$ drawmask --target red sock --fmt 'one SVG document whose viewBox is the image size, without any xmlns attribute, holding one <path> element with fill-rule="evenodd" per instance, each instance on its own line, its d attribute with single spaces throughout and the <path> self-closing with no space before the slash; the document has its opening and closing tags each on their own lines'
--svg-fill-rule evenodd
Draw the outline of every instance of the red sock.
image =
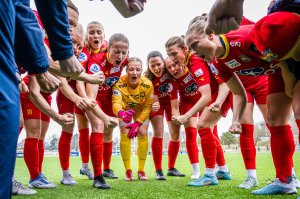
<svg viewBox="0 0 300 199">
<path fill-rule="evenodd" d="M 241 151 L 246 169 L 256 169 L 256 150 L 254 142 L 254 125 L 250 124 L 241 124 L 242 128 L 242 132 L 240 135 L 240 143 Z"/>
<path fill-rule="evenodd" d="M 80 129 L 79 132 L 79 146 L 81 157 L 82 163 L 87 163 L 89 162 L 90 150 L 90 141 L 89 128 L 84 128 L 86 129 Z"/>
<path fill-rule="evenodd" d="M 217 125 L 215 125 L 213 131 L 213 133 L 217 149 L 216 164 L 217 162 L 218 166 L 224 166 L 226 163 L 223 149 L 222 148 L 218 134 Z"/>
<path fill-rule="evenodd" d="M 39 158 L 38 143 L 38 139 L 36 138 L 27 138 L 25 139 L 24 148 L 24 160 L 28 168 L 30 175 L 30 179 L 35 179 L 39 174 Z"/>
<path fill-rule="evenodd" d="M 175 167 L 175 165 L 178 154 L 180 146 L 180 141 L 176 142 L 172 141 L 170 141 L 168 147 L 168 169 L 171 169 Z"/>
<path fill-rule="evenodd" d="M 44 158 L 44 140 L 39 140 L 38 143 L 39 157 L 39 172 L 42 172 L 42 166 Z"/>
<path fill-rule="evenodd" d="M 72 134 L 64 131 L 62 131 L 59 141 L 58 146 L 59 158 L 62 170 L 68 170 L 69 168 L 70 155 L 71 147 Z"/>
<path fill-rule="evenodd" d="M 197 139 L 197 129 L 193 127 L 187 127 L 186 129 L 185 127 L 186 137 L 186 147 L 189 159 L 191 164 L 195 163 L 199 163 L 198 150 L 196 139 Z"/>
<path fill-rule="evenodd" d="M 300 120 L 295 120 L 299 131 L 298 138 L 299 144 L 300 142 Z"/>
<path fill-rule="evenodd" d="M 151 146 L 152 150 L 152 154 L 155 167 L 156 170 L 162 170 L 162 154 L 163 142 L 163 138 L 161 138 L 153 137 Z"/>
<path fill-rule="evenodd" d="M 103 133 L 98 133 L 92 132 L 91 134 L 90 145 L 91 155 L 91 159 L 94 171 L 94 176 L 96 177 L 102 174 L 102 169 L 103 151 Z"/>
<path fill-rule="evenodd" d="M 291 177 L 292 173 L 292 160 L 295 149 L 294 137 L 293 136 L 290 125 L 284 125 L 280 126 L 270 127 L 271 139 L 271 149 L 273 160 L 275 166 L 276 172 L 276 178 L 279 178 L 282 182 L 289 183 L 289 178 Z"/>
<path fill-rule="evenodd" d="M 113 142 L 105 143 L 104 141 L 103 150 L 103 164 L 104 170 L 106 170 L 110 168 L 111 157 L 112 157 Z"/>
<path fill-rule="evenodd" d="M 217 149 L 215 141 L 215 137 L 211 131 L 211 129 L 209 128 L 199 128 L 198 131 L 200 137 L 203 156 L 205 161 L 206 168 L 215 168 L 216 162 Z"/>
</svg>

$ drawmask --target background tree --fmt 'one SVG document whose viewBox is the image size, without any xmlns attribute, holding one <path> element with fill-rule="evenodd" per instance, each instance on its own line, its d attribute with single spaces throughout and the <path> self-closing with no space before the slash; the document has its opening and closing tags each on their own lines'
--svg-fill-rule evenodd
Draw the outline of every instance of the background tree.
<svg viewBox="0 0 300 199">
<path fill-rule="evenodd" d="M 229 149 L 231 144 L 235 144 L 237 143 L 237 139 L 236 136 L 229 132 L 224 132 L 221 137 L 221 143 L 224 145 L 228 145 L 228 147 Z"/>
</svg>

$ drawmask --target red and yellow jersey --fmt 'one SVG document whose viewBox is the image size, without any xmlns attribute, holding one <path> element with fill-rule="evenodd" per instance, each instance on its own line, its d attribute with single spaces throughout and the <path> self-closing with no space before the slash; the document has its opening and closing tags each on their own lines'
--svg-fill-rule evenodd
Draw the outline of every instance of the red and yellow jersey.
<svg viewBox="0 0 300 199">
<path fill-rule="evenodd" d="M 275 73 L 278 67 L 262 59 L 261 55 L 251 41 L 247 36 L 253 27 L 253 25 L 244 25 L 240 26 L 238 30 L 229 32 L 229 33 L 224 35 L 220 35 L 220 39 L 225 48 L 225 52 L 223 56 L 215 59 L 213 63 L 216 67 L 220 76 L 224 82 L 227 82 L 231 77 L 234 71 L 239 75 L 250 76 L 257 76 L 273 74 Z"/>
<path fill-rule="evenodd" d="M 135 110 L 134 119 L 142 123 L 149 118 L 149 115 L 151 111 L 151 106 L 153 102 L 153 87 L 152 83 L 149 79 L 145 77 L 141 77 L 138 85 L 136 89 L 131 89 L 128 85 L 128 76 L 126 75 L 121 77 L 118 81 L 113 87 L 113 93 L 112 97 L 113 111 L 116 116 L 118 112 L 118 111 L 123 110 L 133 109 Z"/>
<path fill-rule="evenodd" d="M 157 95 L 159 100 L 160 105 L 166 105 L 170 104 L 170 98 L 169 94 L 171 86 L 172 86 L 169 82 L 173 80 L 170 80 L 169 76 L 165 70 L 162 75 L 161 77 L 154 77 L 152 81 L 152 83 L 154 87 L 154 95 Z"/>
<path fill-rule="evenodd" d="M 105 52 L 107 48 L 108 44 L 109 43 L 105 40 L 104 40 L 100 48 L 96 50 L 92 51 L 94 50 L 89 50 L 89 48 L 85 46 L 84 46 L 82 51 L 78 57 L 78 59 L 81 64 L 85 70 L 86 71 L 87 71 L 88 63 L 91 58 L 96 55 L 102 52 Z"/>
<path fill-rule="evenodd" d="M 171 86 L 170 92 L 169 93 L 171 100 L 177 99 L 177 93 L 179 92 L 180 103 L 184 103 L 182 104 L 189 103 L 196 103 L 199 99 L 201 96 L 201 94 L 198 88 L 206 84 L 201 85 L 199 81 L 196 81 L 196 79 L 194 79 L 188 69 L 186 68 L 184 75 L 183 75 L 178 79 L 175 81 L 170 82 Z"/>
<path fill-rule="evenodd" d="M 110 62 L 108 57 L 108 53 L 102 52 L 92 57 L 88 64 L 88 74 L 93 74 L 98 72 L 100 71 L 104 72 L 105 80 L 104 84 L 99 86 L 99 89 L 98 94 L 102 97 L 106 97 L 110 98 L 112 93 L 111 94 L 111 89 L 114 84 L 118 81 L 121 75 L 123 69 L 126 65 L 127 63 L 127 59 L 122 62 L 119 66 L 115 66 Z"/>
</svg>

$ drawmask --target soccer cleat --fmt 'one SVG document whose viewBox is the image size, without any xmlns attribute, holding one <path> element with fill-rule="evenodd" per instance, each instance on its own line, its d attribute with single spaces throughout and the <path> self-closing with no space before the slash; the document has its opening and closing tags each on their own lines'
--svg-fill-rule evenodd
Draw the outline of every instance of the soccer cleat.
<svg viewBox="0 0 300 199">
<path fill-rule="evenodd" d="M 94 175 L 93 174 L 89 168 L 82 168 L 81 167 L 80 172 L 81 175 L 85 175 L 91 180 L 95 179 L 94 178 Z"/>
<path fill-rule="evenodd" d="M 109 169 L 107 169 L 103 171 L 103 176 L 108 178 L 111 179 L 118 179 L 118 176 L 115 175 L 113 170 Z"/>
<path fill-rule="evenodd" d="M 148 181 L 149 180 L 144 171 L 138 171 L 138 179 L 142 181 Z"/>
<path fill-rule="evenodd" d="M 300 187 L 300 183 L 296 175 L 292 175 L 292 182 L 297 189 L 299 189 Z"/>
<path fill-rule="evenodd" d="M 132 169 L 131 171 L 130 169 L 126 171 L 125 181 L 133 181 L 134 178 L 132 174 Z"/>
<path fill-rule="evenodd" d="M 200 178 L 200 170 L 199 169 L 195 169 L 192 174 L 191 177 L 192 180 L 195 180 Z"/>
<path fill-rule="evenodd" d="M 55 188 L 58 186 L 54 184 L 49 181 L 46 177 L 41 174 L 38 174 L 40 175 L 36 178 L 32 180 L 30 180 L 28 187 L 31 188 L 40 188 L 42 189 Z"/>
<path fill-rule="evenodd" d="M 161 170 L 156 170 L 156 174 L 155 178 L 158 180 L 166 180 L 166 178 L 163 174 L 163 171 Z"/>
<path fill-rule="evenodd" d="M 190 186 L 195 186 L 199 187 L 204 186 L 214 185 L 218 185 L 218 180 L 215 175 L 211 175 L 205 174 L 204 176 L 198 179 L 193 180 L 193 181 L 187 184 Z"/>
<path fill-rule="evenodd" d="M 61 179 L 61 184 L 73 186 L 77 184 L 77 183 L 70 174 L 67 176 L 63 176 L 62 181 Z"/>
<path fill-rule="evenodd" d="M 281 194 L 295 194 L 297 193 L 297 189 L 295 187 L 293 183 L 287 184 L 282 182 L 277 178 L 271 183 L 267 185 L 264 188 L 250 192 L 255 195 L 264 195 Z"/>
<path fill-rule="evenodd" d="M 258 186 L 258 182 L 257 179 L 251 176 L 248 176 L 244 182 L 238 186 L 238 188 L 245 189 L 250 189 L 255 187 Z"/>
<path fill-rule="evenodd" d="M 169 169 L 167 173 L 167 176 L 174 176 L 181 177 L 185 177 L 185 174 L 180 173 L 176 168 L 171 168 L 173 169 Z"/>
<path fill-rule="evenodd" d="M 216 177 L 220 180 L 232 180 L 232 177 L 229 171 L 227 172 L 219 170 L 216 174 Z"/>
<path fill-rule="evenodd" d="M 32 189 L 30 189 L 26 187 L 21 183 L 16 180 L 15 179 L 12 183 L 12 195 L 33 195 L 37 193 L 38 192 Z"/>
<path fill-rule="evenodd" d="M 100 175 L 96 177 L 93 182 L 93 186 L 99 189 L 108 189 L 112 188 L 105 182 L 103 175 Z"/>
</svg>

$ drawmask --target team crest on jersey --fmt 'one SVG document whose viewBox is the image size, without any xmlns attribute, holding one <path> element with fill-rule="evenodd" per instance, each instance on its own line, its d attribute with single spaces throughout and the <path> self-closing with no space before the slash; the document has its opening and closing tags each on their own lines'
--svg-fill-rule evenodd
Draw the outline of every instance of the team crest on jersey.
<svg viewBox="0 0 300 199">
<path fill-rule="evenodd" d="M 193 79 L 191 75 L 189 74 L 188 73 L 187 77 L 184 78 L 183 82 L 186 84 Z"/>
<path fill-rule="evenodd" d="M 120 91 L 116 90 L 113 90 L 113 95 L 116 96 L 121 96 L 121 95 Z"/>
<path fill-rule="evenodd" d="M 218 75 L 218 71 L 216 67 L 211 63 L 208 63 L 208 65 L 210 69 L 210 71 L 214 74 Z"/>
<path fill-rule="evenodd" d="M 100 71 L 100 66 L 97 64 L 92 64 L 89 70 L 91 71 L 89 72 L 96 73 Z"/>
<path fill-rule="evenodd" d="M 278 57 L 278 55 L 272 52 L 270 48 L 267 49 L 261 53 L 264 55 L 264 59 L 269 62 L 273 61 L 274 60 Z"/>
<path fill-rule="evenodd" d="M 109 77 L 106 79 L 105 80 L 105 84 L 110 87 L 112 86 L 118 81 L 119 77 L 115 76 L 113 77 Z"/>
<path fill-rule="evenodd" d="M 225 63 L 229 68 L 233 69 L 240 66 L 241 64 L 234 59 L 228 62 L 225 62 Z"/>
<path fill-rule="evenodd" d="M 204 74 L 202 69 L 197 69 L 194 73 L 197 78 L 203 75 Z"/>
<path fill-rule="evenodd" d="M 121 69 L 121 67 L 120 66 L 116 66 L 112 68 L 111 67 L 110 74 L 111 74 L 119 72 Z"/>
<path fill-rule="evenodd" d="M 185 91 L 188 92 L 193 92 L 197 91 L 199 87 L 198 88 L 198 84 L 194 82 L 195 83 L 193 83 L 190 85 L 186 87 Z"/>
<path fill-rule="evenodd" d="M 80 53 L 79 57 L 78 55 L 78 59 L 80 62 L 84 62 L 87 61 L 87 55 L 84 53 Z"/>
<path fill-rule="evenodd" d="M 163 93 L 167 93 L 171 91 L 172 91 L 173 87 L 171 84 L 167 83 L 166 83 L 162 85 L 158 88 L 159 91 Z"/>
<path fill-rule="evenodd" d="M 168 74 L 164 74 L 160 79 L 160 82 L 164 82 L 167 78 L 168 80 Z"/>
<path fill-rule="evenodd" d="M 238 57 L 245 63 L 252 61 L 251 60 L 251 58 L 243 54 Z"/>
<path fill-rule="evenodd" d="M 262 68 L 252 68 L 250 69 L 237 71 L 236 73 L 240 75 L 251 76 L 258 76 L 265 70 Z"/>
</svg>

